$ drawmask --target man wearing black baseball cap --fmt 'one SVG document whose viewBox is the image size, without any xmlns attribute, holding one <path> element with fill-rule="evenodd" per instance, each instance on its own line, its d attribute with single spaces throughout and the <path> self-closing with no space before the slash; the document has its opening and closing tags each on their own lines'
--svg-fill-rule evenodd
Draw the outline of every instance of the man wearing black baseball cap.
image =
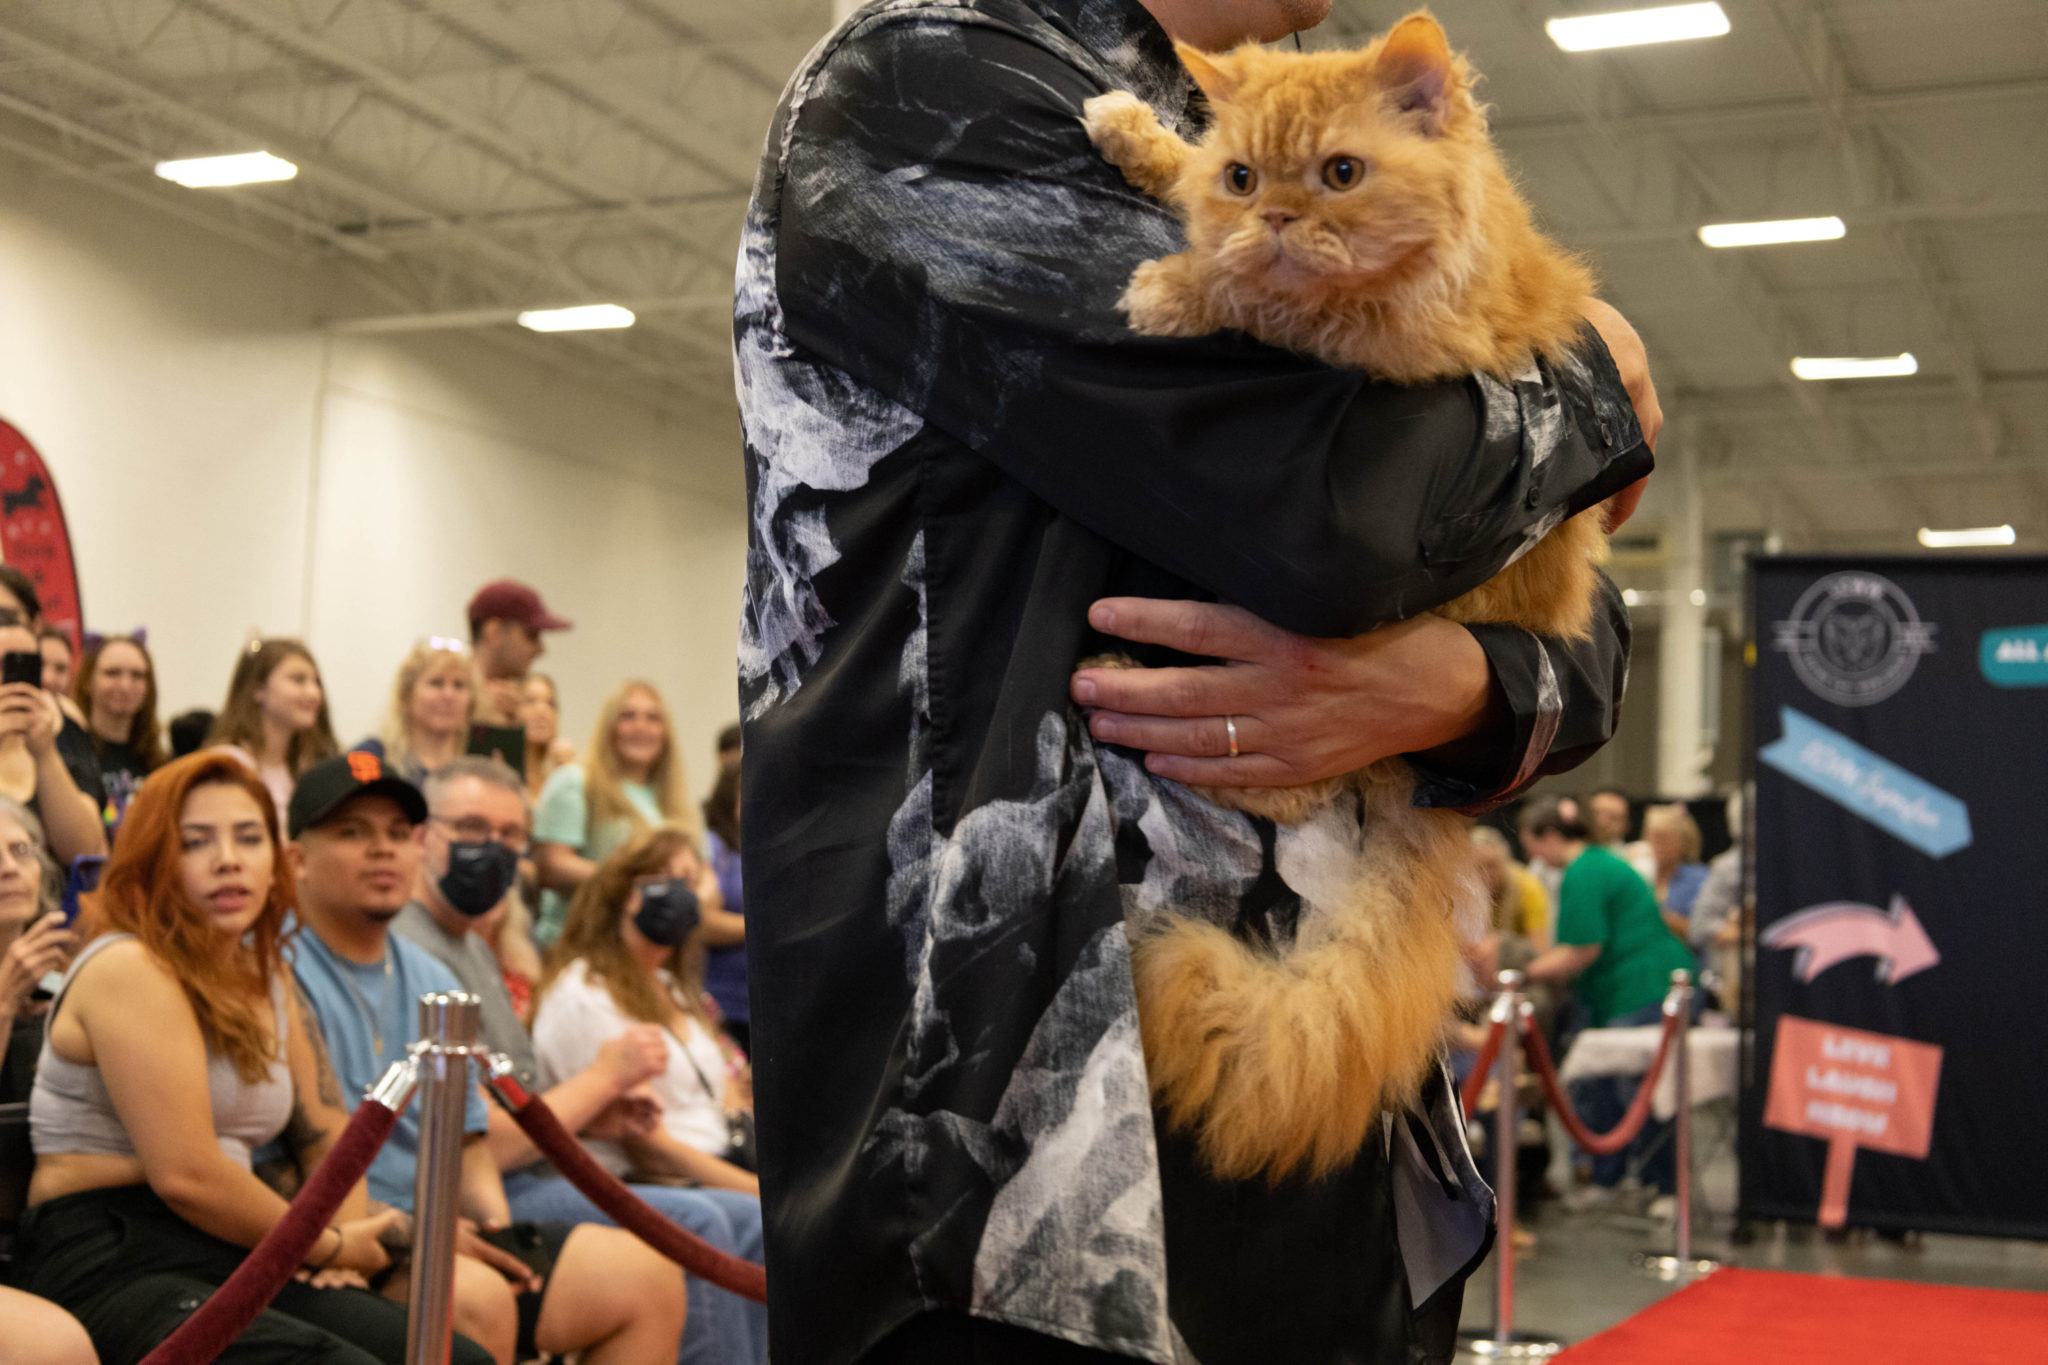
<svg viewBox="0 0 2048 1365">
<path fill-rule="evenodd" d="M 549 612 L 536 589 L 512 579 L 498 579 L 484 585 L 471 599 L 467 610 L 474 653 L 484 683 L 476 714 L 479 722 L 502 727 L 521 727 L 521 686 L 532 664 L 546 651 L 540 633 L 570 629 L 572 623 Z"/>
<path fill-rule="evenodd" d="M 300 927 L 287 948 L 295 977 L 317 1020 L 346 1106 L 407 1052 L 418 1036 L 416 1002 L 421 994 L 464 989 L 452 972 L 420 946 L 390 933 L 390 925 L 411 897 L 421 862 L 428 807 L 421 791 L 386 768 L 376 755 L 358 751 L 325 760 L 301 775 L 287 810 L 288 857 L 297 880 Z M 488 1125 L 481 1092 L 473 1086 L 467 1095 L 453 1317 L 455 1327 L 502 1360 L 529 1357 L 536 1348 L 558 1355 L 581 1350 L 590 1362 L 659 1362 L 675 1359 L 685 1313 L 681 1272 L 628 1233 L 591 1224 L 513 1223 L 496 1162 L 483 1141 Z M 410 1211 L 418 1146 L 418 1105 L 408 1106 L 366 1176 L 373 1201 Z"/>
</svg>

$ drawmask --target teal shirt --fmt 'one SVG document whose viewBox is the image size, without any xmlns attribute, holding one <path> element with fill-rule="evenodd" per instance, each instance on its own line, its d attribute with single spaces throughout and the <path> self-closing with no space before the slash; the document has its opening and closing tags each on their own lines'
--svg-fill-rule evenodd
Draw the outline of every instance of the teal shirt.
<svg viewBox="0 0 2048 1365">
<path fill-rule="evenodd" d="M 1600 945 L 1602 954 L 1574 981 L 1574 988 L 1591 1012 L 1595 1027 L 1661 1001 L 1668 991 L 1673 970 L 1696 968 L 1691 951 L 1665 926 L 1654 891 L 1633 868 L 1606 848 L 1588 846 L 1565 870 L 1558 896 L 1557 943 L 1574 946 Z"/>
<path fill-rule="evenodd" d="M 589 861 L 598 862 L 622 845 L 635 833 L 632 822 L 614 818 L 593 829 L 590 818 L 584 771 L 580 764 L 566 764 L 551 774 L 545 782 L 534 810 L 533 841 L 567 845 Z M 544 888 L 533 935 L 542 948 L 550 946 L 559 935 L 566 917 L 569 897 Z M 649 827 L 667 823 L 652 786 L 628 782 L 620 784 L 626 797 Z"/>
</svg>

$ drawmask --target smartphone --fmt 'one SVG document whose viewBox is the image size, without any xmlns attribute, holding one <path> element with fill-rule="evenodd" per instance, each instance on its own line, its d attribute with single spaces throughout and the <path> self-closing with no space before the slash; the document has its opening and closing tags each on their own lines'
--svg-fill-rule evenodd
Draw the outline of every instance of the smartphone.
<svg viewBox="0 0 2048 1365">
<path fill-rule="evenodd" d="M 0 683 L 9 684 L 21 683 L 41 687 L 43 662 L 39 651 L 9 651 L 0 656 Z"/>
<path fill-rule="evenodd" d="M 510 766 L 523 780 L 526 745 L 524 728 L 520 726 L 497 726 L 474 722 L 470 727 L 467 754 L 498 758 Z"/>
<path fill-rule="evenodd" d="M 69 928 L 74 925 L 80 909 L 80 897 L 96 889 L 107 859 L 98 855 L 82 855 L 73 859 L 67 877 L 60 904 L 64 927 Z"/>
</svg>

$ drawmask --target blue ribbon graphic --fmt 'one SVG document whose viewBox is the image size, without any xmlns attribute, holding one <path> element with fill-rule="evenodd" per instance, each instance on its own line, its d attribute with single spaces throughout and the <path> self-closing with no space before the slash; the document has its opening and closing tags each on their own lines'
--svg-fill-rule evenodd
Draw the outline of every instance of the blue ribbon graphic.
<svg viewBox="0 0 2048 1365">
<path fill-rule="evenodd" d="M 1919 778 L 1791 707 L 1780 708 L 1784 737 L 1760 751 L 1759 758 L 1794 779 L 1934 858 L 1944 857 L 1970 845 L 1973 837 L 1966 803 Z"/>
<path fill-rule="evenodd" d="M 2008 688 L 2029 687 L 2048 687 L 2048 625 L 2023 627 L 2013 627 L 1986 631 L 1980 639 L 1980 668 L 1986 680 L 1996 686 Z"/>
</svg>

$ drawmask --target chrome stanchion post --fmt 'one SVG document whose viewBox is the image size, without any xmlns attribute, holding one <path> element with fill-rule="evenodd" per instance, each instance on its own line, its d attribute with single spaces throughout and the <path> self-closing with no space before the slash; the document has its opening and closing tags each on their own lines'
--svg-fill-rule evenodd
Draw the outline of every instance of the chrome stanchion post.
<svg viewBox="0 0 2048 1365">
<path fill-rule="evenodd" d="M 1695 989 L 1687 971 L 1678 968 L 1672 972 L 1672 984 L 1664 1005 L 1665 1016 L 1678 1018 L 1672 1061 L 1676 1110 L 1673 1120 L 1673 1150 L 1675 1170 L 1674 1220 L 1674 1245 L 1672 1254 L 1638 1253 L 1632 1258 L 1647 1272 L 1659 1278 L 1672 1280 L 1697 1278 L 1718 1269 L 1722 1263 L 1711 1258 L 1695 1257 L 1692 1246 L 1693 1180 L 1692 1157 L 1692 1099 L 1689 1038 Z"/>
<path fill-rule="evenodd" d="M 421 1112 L 415 1183 L 414 1223 L 406 1349 L 407 1365 L 446 1365 L 451 1347 L 453 1283 L 457 1209 L 460 1189 L 465 1107 L 471 1081 L 469 1061 L 479 1050 L 476 1041 L 480 1018 L 480 997 L 462 991 L 423 995 L 418 1003 L 420 1042 L 413 1051 L 419 1065 Z"/>
<path fill-rule="evenodd" d="M 1545 1360 L 1563 1350 L 1563 1343 L 1547 1337 L 1516 1331 L 1514 1320 L 1514 1233 L 1517 1216 L 1518 1097 L 1517 1086 L 1520 1071 L 1523 973 L 1503 970 L 1498 977 L 1500 991 L 1491 1008 L 1490 1021 L 1503 1029 L 1496 1065 L 1497 1101 L 1492 1139 L 1496 1209 L 1494 1325 L 1490 1335 L 1465 1338 L 1464 1350 L 1486 1359 Z"/>
</svg>

